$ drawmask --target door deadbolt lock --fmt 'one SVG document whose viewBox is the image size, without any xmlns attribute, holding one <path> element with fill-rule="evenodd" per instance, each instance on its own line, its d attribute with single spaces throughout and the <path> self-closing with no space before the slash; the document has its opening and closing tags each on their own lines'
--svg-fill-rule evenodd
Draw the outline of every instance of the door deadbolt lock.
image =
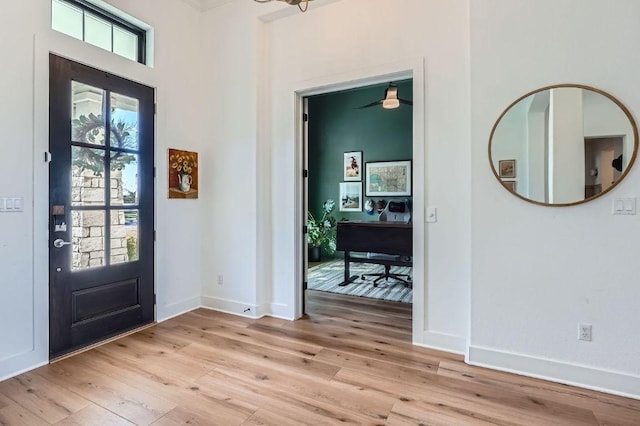
<svg viewBox="0 0 640 426">
<path fill-rule="evenodd" d="M 56 239 L 55 239 L 53 243 L 54 247 L 59 248 L 61 248 L 66 245 L 70 245 L 72 244 L 71 242 L 67 242 L 60 238 Z"/>
</svg>

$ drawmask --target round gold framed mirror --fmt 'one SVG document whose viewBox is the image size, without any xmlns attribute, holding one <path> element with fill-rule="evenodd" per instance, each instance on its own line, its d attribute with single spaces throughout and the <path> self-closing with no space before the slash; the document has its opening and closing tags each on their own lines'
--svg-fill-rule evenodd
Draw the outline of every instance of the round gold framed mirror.
<svg viewBox="0 0 640 426">
<path fill-rule="evenodd" d="M 568 206 L 583 203 L 601 196 L 615 187 L 627 175 L 635 160 L 638 149 L 638 129 L 635 121 L 626 107 L 610 94 L 596 88 L 574 84 L 562 84 L 542 88 L 528 93 L 514 101 L 498 118 L 491 132 L 489 143 L 489 158 L 493 173 L 504 188 L 523 200 L 546 206 Z"/>
</svg>

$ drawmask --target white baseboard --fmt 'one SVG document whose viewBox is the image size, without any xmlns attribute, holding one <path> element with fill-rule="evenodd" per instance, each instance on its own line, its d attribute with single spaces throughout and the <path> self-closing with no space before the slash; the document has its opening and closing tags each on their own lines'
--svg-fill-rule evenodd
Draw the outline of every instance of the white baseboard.
<svg viewBox="0 0 640 426">
<path fill-rule="evenodd" d="M 175 303 L 174 303 L 157 308 L 157 323 L 162 322 L 198 308 L 201 306 L 201 297 L 194 297 Z"/>
<path fill-rule="evenodd" d="M 467 348 L 467 342 L 465 338 L 459 336 L 435 332 L 425 330 L 422 336 L 422 341 L 413 341 L 414 345 L 428 348 L 452 353 L 464 355 Z"/>
<path fill-rule="evenodd" d="M 252 304 L 220 298 L 208 296 L 202 296 L 201 301 L 202 307 L 222 312 L 241 316 L 249 318 L 258 319 L 265 315 L 264 310 L 265 310 L 264 306 L 260 306 Z"/>
<path fill-rule="evenodd" d="M 561 383 L 613 394 L 636 399 L 640 399 L 640 376 L 632 375 L 554 360 L 507 352 L 484 347 L 470 346 L 468 360 L 469 364 Z"/>
<path fill-rule="evenodd" d="M 40 367 L 48 364 L 50 362 L 48 361 L 41 361 L 32 365 L 26 367 L 22 367 L 21 369 L 9 373 L 5 372 L 2 372 L 2 369 L 0 369 L 0 382 L 30 371 Z"/>
<path fill-rule="evenodd" d="M 290 311 L 290 310 L 288 305 L 275 303 L 268 304 L 269 308 L 267 315 L 273 317 L 287 320 L 291 321 L 296 320 Z"/>
</svg>

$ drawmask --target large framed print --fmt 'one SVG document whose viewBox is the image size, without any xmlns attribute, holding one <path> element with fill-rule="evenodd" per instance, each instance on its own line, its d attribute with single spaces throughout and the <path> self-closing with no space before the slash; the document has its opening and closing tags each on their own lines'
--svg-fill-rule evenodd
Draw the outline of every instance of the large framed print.
<svg viewBox="0 0 640 426">
<path fill-rule="evenodd" d="M 345 152 L 343 156 L 343 181 L 361 181 L 362 179 L 361 171 L 362 157 L 362 151 L 355 151 L 351 152 Z"/>
<path fill-rule="evenodd" d="M 412 186 L 412 164 L 411 160 L 405 160 L 403 161 L 368 162 L 365 165 L 365 192 L 366 196 L 411 196 Z"/>
</svg>

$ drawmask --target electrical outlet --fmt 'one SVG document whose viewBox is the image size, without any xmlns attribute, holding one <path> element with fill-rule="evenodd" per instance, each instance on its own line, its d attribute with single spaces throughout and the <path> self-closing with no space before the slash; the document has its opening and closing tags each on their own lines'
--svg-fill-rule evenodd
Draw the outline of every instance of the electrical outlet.
<svg viewBox="0 0 640 426">
<path fill-rule="evenodd" d="M 578 327 L 579 331 L 578 336 L 578 340 L 587 341 L 592 341 L 592 326 L 588 324 L 579 324 Z"/>
<path fill-rule="evenodd" d="M 224 279 L 223 275 L 218 275 L 218 285 L 222 285 L 224 281 Z"/>
</svg>

